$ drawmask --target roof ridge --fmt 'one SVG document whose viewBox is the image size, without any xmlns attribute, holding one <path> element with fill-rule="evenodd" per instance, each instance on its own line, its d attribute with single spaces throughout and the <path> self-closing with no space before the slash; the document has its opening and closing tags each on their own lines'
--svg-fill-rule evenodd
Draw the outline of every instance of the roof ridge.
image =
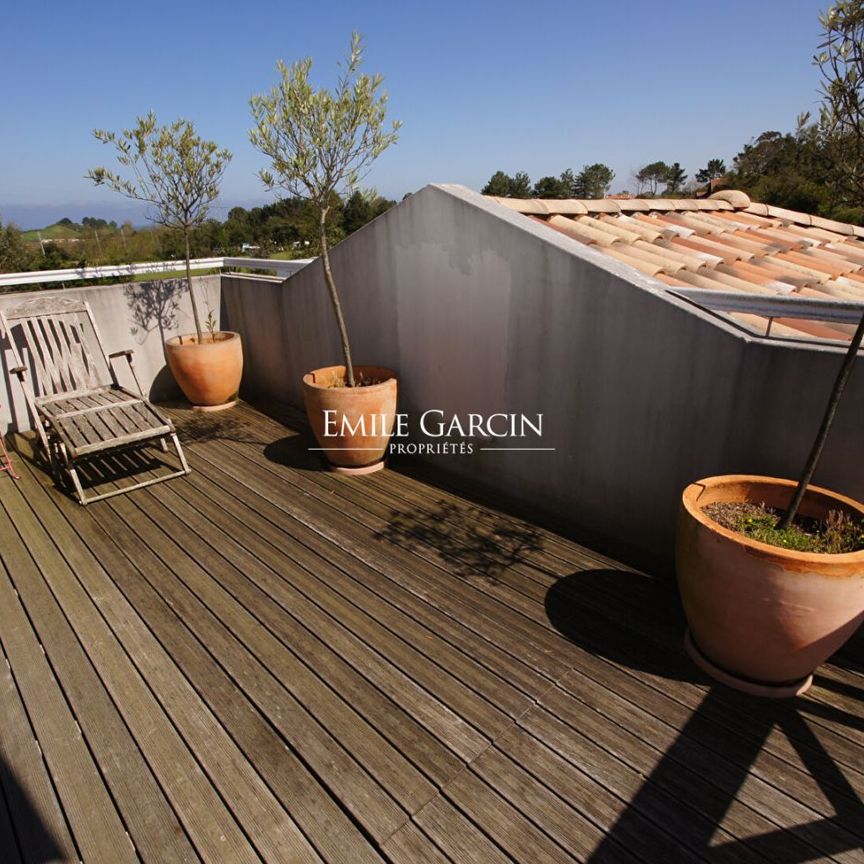
<svg viewBox="0 0 864 864">
<path fill-rule="evenodd" d="M 573 199 L 507 198 L 492 196 L 484 196 L 520 213 L 544 217 L 557 215 L 572 216 L 601 214 L 626 215 L 643 212 L 723 211 L 748 213 L 757 216 L 776 218 L 800 225 L 855 237 L 864 238 L 864 227 L 758 202 L 752 202 L 747 194 L 739 190 L 721 190 L 706 198 L 697 199 L 681 198 L 623 198 Z"/>
</svg>

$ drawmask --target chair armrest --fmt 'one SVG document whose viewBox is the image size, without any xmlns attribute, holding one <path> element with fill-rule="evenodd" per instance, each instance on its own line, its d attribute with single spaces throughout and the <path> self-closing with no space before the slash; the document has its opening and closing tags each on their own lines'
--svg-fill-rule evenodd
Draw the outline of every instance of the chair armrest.
<svg viewBox="0 0 864 864">
<path fill-rule="evenodd" d="M 134 353 L 133 349 L 121 349 L 123 350 L 115 351 L 108 355 L 109 360 L 117 359 L 117 358 L 125 356 L 129 359 Z"/>
</svg>

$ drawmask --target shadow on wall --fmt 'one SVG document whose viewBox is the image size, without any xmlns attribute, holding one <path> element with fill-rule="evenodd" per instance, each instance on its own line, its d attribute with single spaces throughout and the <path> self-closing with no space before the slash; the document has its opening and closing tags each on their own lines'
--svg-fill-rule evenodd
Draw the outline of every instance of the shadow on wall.
<svg viewBox="0 0 864 864">
<path fill-rule="evenodd" d="M 0 758 L 0 860 L 5 862 L 24 861 L 40 864 L 66 860 L 66 855 L 49 829 L 43 822 L 25 790 L 19 783 L 14 773 L 2 758 Z"/>
<path fill-rule="evenodd" d="M 172 332 L 176 329 L 181 297 L 186 289 L 185 281 L 176 279 L 129 283 L 124 289 L 133 324 L 129 332 L 141 346 L 150 333 L 157 332 L 161 343 L 164 345 L 166 332 Z M 155 402 L 175 398 L 180 392 L 166 363 L 155 375 L 147 397 Z"/>
</svg>

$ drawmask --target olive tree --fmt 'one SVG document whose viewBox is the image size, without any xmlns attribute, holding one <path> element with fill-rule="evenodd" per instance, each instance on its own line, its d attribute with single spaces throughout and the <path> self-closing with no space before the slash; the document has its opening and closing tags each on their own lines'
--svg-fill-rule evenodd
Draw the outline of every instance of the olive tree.
<svg viewBox="0 0 864 864">
<path fill-rule="evenodd" d="M 825 141 L 827 152 L 832 153 L 837 185 L 858 204 L 864 201 L 864 0 L 841 0 L 819 16 L 824 38 L 814 62 L 819 66 L 823 79 L 820 129 Z M 811 482 L 847 382 L 864 338 L 864 316 L 856 329 L 839 370 L 818 431 L 794 495 L 778 526 L 783 529 L 790 525 Z"/>
<path fill-rule="evenodd" d="M 117 162 L 126 170 L 122 173 L 99 167 L 89 170 L 86 176 L 98 186 L 104 185 L 125 196 L 152 205 L 148 217 L 152 221 L 182 234 L 185 253 L 186 282 L 191 302 L 197 338 L 200 343 L 204 340 L 201 318 L 192 285 L 190 261 L 190 233 L 208 218 L 212 204 L 219 194 L 221 180 L 232 155 L 228 150 L 198 136 L 191 121 L 180 118 L 169 125 L 159 125 L 152 111 L 144 117 L 139 117 L 134 128 L 118 133 L 95 129 L 94 136 L 102 143 L 114 145 Z"/>
<path fill-rule="evenodd" d="M 382 75 L 369 76 L 360 72 L 363 56 L 361 36 L 354 32 L 349 53 L 333 90 L 315 87 L 310 83 L 311 57 L 297 62 L 288 67 L 282 60 L 277 65 L 280 81 L 266 94 L 253 96 L 250 101 L 254 125 L 249 134 L 251 143 L 269 159 L 271 167 L 258 173 L 267 189 L 282 189 L 293 195 L 310 201 L 317 215 L 322 267 L 341 338 L 348 386 L 355 386 L 354 370 L 346 325 L 330 262 L 327 232 L 327 218 L 337 194 L 354 190 L 384 150 L 397 140 L 400 123 L 395 120 L 389 128 L 385 127 L 387 95 L 381 88 Z"/>
</svg>

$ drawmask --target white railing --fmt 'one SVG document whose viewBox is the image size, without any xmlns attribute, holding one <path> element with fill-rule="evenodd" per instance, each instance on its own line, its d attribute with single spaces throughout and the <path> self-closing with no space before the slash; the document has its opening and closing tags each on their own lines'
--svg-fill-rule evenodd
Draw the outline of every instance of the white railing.
<svg viewBox="0 0 864 864">
<path fill-rule="evenodd" d="M 132 278 L 141 275 L 157 275 L 172 272 L 185 271 L 185 261 L 168 261 L 73 268 L 59 270 L 31 271 L 0 274 L 0 288 L 36 284 L 73 282 L 97 278 L 114 277 Z M 231 268 L 244 268 L 273 271 L 277 276 L 287 277 L 316 259 L 299 259 L 289 260 L 234 257 L 197 258 L 190 261 L 190 269 L 195 271 Z"/>
</svg>

